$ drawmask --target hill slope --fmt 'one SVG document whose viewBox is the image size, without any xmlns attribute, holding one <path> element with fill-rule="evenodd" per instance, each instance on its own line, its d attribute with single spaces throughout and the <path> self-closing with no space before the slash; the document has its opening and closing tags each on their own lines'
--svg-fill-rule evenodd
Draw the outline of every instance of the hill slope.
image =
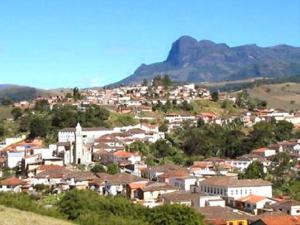
<svg viewBox="0 0 300 225">
<path fill-rule="evenodd" d="M 300 75 L 300 47 L 294 47 L 286 45 L 279 45 L 271 47 L 260 47 L 256 45 L 246 45 L 235 47 L 230 47 L 225 44 L 219 44 L 206 40 L 198 41 L 190 36 L 182 36 L 173 43 L 170 51 L 165 61 L 147 65 L 143 64 L 130 76 L 116 83 L 117 84 L 127 84 L 136 82 L 140 82 L 144 79 L 150 80 L 156 75 L 162 73 L 171 75 L 171 78 L 176 81 L 187 82 L 215 81 L 244 79 L 251 77 L 276 77 Z"/>
<path fill-rule="evenodd" d="M 256 87 L 247 90 L 250 95 L 250 97 L 259 99 L 267 101 L 268 105 L 268 107 L 274 108 L 278 108 L 286 110 L 299 110 L 300 108 L 300 83 L 294 83 L 288 82 L 290 83 L 272 84 L 263 85 Z"/>
<path fill-rule="evenodd" d="M 69 225 L 73 224 L 62 220 L 56 219 L 49 217 L 36 214 L 31 212 L 23 211 L 11 208 L 3 207 L 5 206 L 0 206 L 0 225 L 46 225 L 44 224 L 51 225 Z"/>
</svg>

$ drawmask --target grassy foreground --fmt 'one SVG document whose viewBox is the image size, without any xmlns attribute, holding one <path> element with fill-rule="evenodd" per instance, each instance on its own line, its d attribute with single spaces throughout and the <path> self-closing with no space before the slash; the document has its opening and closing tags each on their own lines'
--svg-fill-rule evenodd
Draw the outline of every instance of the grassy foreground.
<svg viewBox="0 0 300 225">
<path fill-rule="evenodd" d="M 73 223 L 68 222 L 61 220 L 45 216 L 40 215 L 30 212 L 26 211 L 22 211 L 17 209 L 0 206 L 0 225 L 46 225 L 44 224 L 51 225 L 72 225 Z"/>
</svg>

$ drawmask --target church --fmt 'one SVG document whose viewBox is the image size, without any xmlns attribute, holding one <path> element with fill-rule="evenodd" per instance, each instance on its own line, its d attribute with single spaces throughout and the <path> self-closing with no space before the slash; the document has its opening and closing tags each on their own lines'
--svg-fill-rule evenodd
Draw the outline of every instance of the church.
<svg viewBox="0 0 300 225">
<path fill-rule="evenodd" d="M 78 122 L 76 128 L 66 128 L 59 131 L 58 136 L 58 153 L 63 156 L 64 160 L 64 164 L 88 164 L 92 162 L 92 153 L 93 149 L 92 146 L 95 139 L 105 134 L 111 133 L 113 129 L 101 128 L 82 128 Z M 60 146 L 64 146 L 64 148 L 60 148 Z M 66 145 L 69 148 L 65 148 Z"/>
</svg>

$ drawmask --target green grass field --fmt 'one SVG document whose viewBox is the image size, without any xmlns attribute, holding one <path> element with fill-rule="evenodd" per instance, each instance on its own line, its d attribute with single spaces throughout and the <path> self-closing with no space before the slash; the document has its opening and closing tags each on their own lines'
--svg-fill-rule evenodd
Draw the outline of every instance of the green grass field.
<svg viewBox="0 0 300 225">
<path fill-rule="evenodd" d="M 66 221 L 53 218 L 36 214 L 31 212 L 23 211 L 12 208 L 4 207 L 5 206 L 0 206 L 0 225 L 70 225 L 74 224 Z"/>
</svg>

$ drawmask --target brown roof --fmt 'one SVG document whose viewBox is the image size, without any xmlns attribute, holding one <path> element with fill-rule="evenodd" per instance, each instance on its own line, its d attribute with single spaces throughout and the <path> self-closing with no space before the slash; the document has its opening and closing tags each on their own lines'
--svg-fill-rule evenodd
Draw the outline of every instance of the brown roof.
<svg viewBox="0 0 300 225">
<path fill-rule="evenodd" d="M 64 168 L 63 169 L 47 170 L 39 173 L 34 177 L 39 178 L 63 178 L 67 173 L 71 172 L 71 171 Z"/>
<path fill-rule="evenodd" d="M 199 192 L 199 193 L 186 192 L 182 191 L 175 191 L 175 192 L 163 194 L 162 197 L 162 198 L 173 202 L 190 201 L 195 199 L 199 199 L 202 196 L 208 196 L 208 194 Z"/>
<path fill-rule="evenodd" d="M 143 188 L 142 189 L 144 192 L 164 190 L 178 190 L 177 188 L 166 183 L 162 182 L 150 182 Z"/>
<path fill-rule="evenodd" d="M 272 205 L 272 206 L 277 207 L 289 207 L 296 206 L 300 206 L 300 201 L 292 200 L 286 200 L 282 201 Z"/>
<path fill-rule="evenodd" d="M 120 173 L 113 175 L 112 175 L 105 173 L 98 173 L 97 176 L 98 178 L 94 181 L 98 184 L 101 184 L 105 182 L 106 181 L 110 183 L 111 184 L 128 184 L 133 182 L 142 181 L 146 181 L 146 179 L 140 177 L 125 173 Z"/>
<path fill-rule="evenodd" d="M 235 177 L 224 177 L 216 176 L 218 177 L 213 177 L 205 179 L 205 180 L 199 183 L 202 185 L 223 186 L 234 187 L 245 187 L 264 186 L 268 186 L 273 185 L 269 182 L 261 179 L 238 179 Z"/>
<path fill-rule="evenodd" d="M 97 178 L 93 173 L 89 172 L 76 171 L 72 171 L 70 172 L 65 174 L 64 178 L 67 179 L 75 179 L 75 181 L 81 181 L 92 180 Z"/>
<path fill-rule="evenodd" d="M 16 186 L 25 184 L 26 183 L 22 180 L 18 178 L 14 177 L 10 177 L 0 181 L 1 186 L 2 185 L 11 186 Z"/>
<path fill-rule="evenodd" d="M 205 220 L 211 221 L 218 220 L 241 220 L 246 220 L 250 217 L 245 214 L 228 207 L 212 206 L 207 206 L 205 207 L 197 208 L 197 211 L 201 213 L 204 216 Z"/>
<path fill-rule="evenodd" d="M 36 169 L 39 170 L 43 171 L 56 170 L 61 170 L 62 168 L 62 170 L 66 169 L 62 166 L 56 165 L 41 165 Z"/>
<path fill-rule="evenodd" d="M 189 175 L 189 173 L 187 169 L 185 168 L 181 168 L 177 170 L 174 170 L 168 171 L 161 175 L 159 175 L 159 178 L 164 178 L 179 177 L 185 177 Z"/>
</svg>

